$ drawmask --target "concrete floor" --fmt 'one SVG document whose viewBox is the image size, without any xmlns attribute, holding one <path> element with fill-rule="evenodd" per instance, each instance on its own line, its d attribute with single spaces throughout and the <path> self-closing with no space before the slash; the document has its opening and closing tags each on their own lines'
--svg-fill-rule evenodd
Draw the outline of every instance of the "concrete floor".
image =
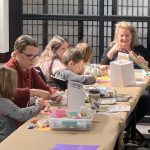
<svg viewBox="0 0 150 150">
<path fill-rule="evenodd" d="M 125 150 L 150 150 L 150 142 L 146 141 L 147 142 L 142 142 L 132 141 L 130 142 L 129 140 L 129 142 L 125 144 L 124 149 Z M 143 134 L 145 138 L 149 138 L 150 140 L 150 133 L 148 133 L 148 131 L 150 128 L 150 124 L 139 124 L 136 126 L 139 131 Z"/>
</svg>

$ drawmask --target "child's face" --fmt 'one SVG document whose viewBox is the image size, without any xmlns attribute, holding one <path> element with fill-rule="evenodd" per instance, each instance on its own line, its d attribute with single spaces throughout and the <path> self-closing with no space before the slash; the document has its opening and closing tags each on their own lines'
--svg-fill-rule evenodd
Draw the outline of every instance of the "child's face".
<svg viewBox="0 0 150 150">
<path fill-rule="evenodd" d="M 82 59 L 81 61 L 77 63 L 73 63 L 73 65 L 71 67 L 71 71 L 72 71 L 77 74 L 79 75 L 83 74 L 84 68 L 84 61 Z"/>
</svg>

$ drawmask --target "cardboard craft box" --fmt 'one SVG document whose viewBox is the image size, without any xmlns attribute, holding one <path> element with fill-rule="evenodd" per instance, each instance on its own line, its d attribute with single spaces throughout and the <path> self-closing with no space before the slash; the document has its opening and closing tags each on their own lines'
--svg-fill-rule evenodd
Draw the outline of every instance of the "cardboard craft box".
<svg viewBox="0 0 150 150">
<path fill-rule="evenodd" d="M 135 84 L 135 76 L 133 62 L 129 61 L 125 61 L 121 60 L 119 61 L 112 61 L 110 64 L 110 78 L 111 86 L 114 87 L 122 87 L 131 85 Z"/>
</svg>

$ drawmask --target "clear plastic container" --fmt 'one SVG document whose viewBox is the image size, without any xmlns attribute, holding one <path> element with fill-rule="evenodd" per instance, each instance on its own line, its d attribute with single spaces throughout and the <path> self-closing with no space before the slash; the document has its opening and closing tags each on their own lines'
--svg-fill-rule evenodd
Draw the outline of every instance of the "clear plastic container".
<svg viewBox="0 0 150 150">
<path fill-rule="evenodd" d="M 59 130 L 90 130 L 92 125 L 92 120 L 95 114 L 95 111 L 93 110 L 91 110 L 91 113 L 89 118 L 88 119 L 86 118 L 79 119 L 66 117 L 62 118 L 54 118 L 50 117 L 50 126 L 52 129 Z"/>
</svg>

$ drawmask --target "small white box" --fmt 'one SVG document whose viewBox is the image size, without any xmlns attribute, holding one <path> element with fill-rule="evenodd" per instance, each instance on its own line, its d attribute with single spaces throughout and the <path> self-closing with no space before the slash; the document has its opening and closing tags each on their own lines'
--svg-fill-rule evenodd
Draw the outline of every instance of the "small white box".
<svg viewBox="0 0 150 150">
<path fill-rule="evenodd" d="M 69 111 L 78 111 L 80 110 L 80 106 L 84 106 L 85 104 L 85 96 L 83 90 L 83 84 L 71 81 L 69 81 L 68 84 L 68 95 L 67 106 Z"/>
<path fill-rule="evenodd" d="M 110 63 L 110 78 L 111 86 L 114 87 L 122 87 L 131 85 L 135 84 L 135 76 L 133 62 L 129 61 L 114 61 Z"/>
</svg>

